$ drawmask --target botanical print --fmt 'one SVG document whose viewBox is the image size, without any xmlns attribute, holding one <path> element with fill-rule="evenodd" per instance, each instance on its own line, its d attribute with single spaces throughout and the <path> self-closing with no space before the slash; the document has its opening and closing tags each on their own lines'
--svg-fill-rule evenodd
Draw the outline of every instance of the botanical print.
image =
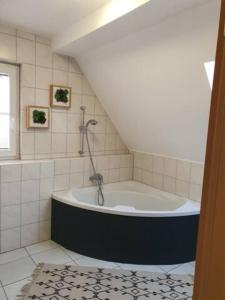
<svg viewBox="0 0 225 300">
<path fill-rule="evenodd" d="M 70 108 L 71 104 L 71 88 L 69 87 L 53 85 L 51 87 L 51 100 L 50 98 L 51 106 L 53 107 Z"/>
<path fill-rule="evenodd" d="M 27 109 L 27 128 L 48 128 L 49 126 L 49 109 L 48 107 L 34 106 L 28 106 Z"/>
</svg>

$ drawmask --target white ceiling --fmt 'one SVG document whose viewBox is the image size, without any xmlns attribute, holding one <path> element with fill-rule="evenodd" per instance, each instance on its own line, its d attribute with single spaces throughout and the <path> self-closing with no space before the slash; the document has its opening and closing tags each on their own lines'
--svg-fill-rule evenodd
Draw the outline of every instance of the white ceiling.
<svg viewBox="0 0 225 300">
<path fill-rule="evenodd" d="M 110 1 L 111 0 L 0 0 L 0 22 L 25 30 L 48 36 L 50 37 L 54 35 L 58 32 L 85 17 Z"/>
<path fill-rule="evenodd" d="M 157 24 L 175 16 L 183 11 L 206 4 L 209 2 L 217 2 L 218 0 L 157 0 L 112 0 L 111 3 L 106 5 L 84 19 L 83 22 L 75 22 L 71 27 L 61 31 L 53 37 L 52 44 L 54 51 L 64 54 L 77 57 L 81 53 L 88 52 L 92 52 L 94 48 L 102 47 L 106 44 L 120 39 L 146 28 L 154 27 Z M 121 3 L 138 3 L 138 5 L 133 9 L 126 12 L 123 16 L 119 16 L 112 21 L 101 24 L 101 19 L 111 10 L 120 10 Z M 110 7 L 113 2 L 115 3 L 114 7 Z M 86 24 L 87 23 L 88 30 L 85 30 Z M 97 26 L 93 26 L 96 22 Z"/>
</svg>

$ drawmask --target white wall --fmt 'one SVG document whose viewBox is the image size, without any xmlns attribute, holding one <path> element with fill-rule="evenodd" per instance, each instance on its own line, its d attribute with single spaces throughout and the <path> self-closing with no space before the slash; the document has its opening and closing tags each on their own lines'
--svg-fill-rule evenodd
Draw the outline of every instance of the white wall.
<svg viewBox="0 0 225 300">
<path fill-rule="evenodd" d="M 142 31 L 94 50 L 89 50 L 76 57 L 81 67 L 123 138 L 130 149 L 197 161 L 204 161 L 211 91 L 204 68 L 204 62 L 213 60 L 215 56 L 217 29 L 218 23 L 219 1 L 215 0 L 203 6 L 190 10 L 152 28 L 147 28 Z"/>
</svg>

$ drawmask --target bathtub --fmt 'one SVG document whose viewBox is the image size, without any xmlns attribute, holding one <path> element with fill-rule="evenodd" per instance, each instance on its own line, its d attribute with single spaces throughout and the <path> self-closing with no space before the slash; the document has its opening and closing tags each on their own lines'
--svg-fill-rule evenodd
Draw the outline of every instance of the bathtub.
<svg viewBox="0 0 225 300">
<path fill-rule="evenodd" d="M 63 192 L 56 192 L 52 194 L 52 239 L 63 246 L 78 253 L 99 259 L 107 260 L 117 262 L 137 264 L 175 264 L 193 261 L 195 257 L 196 245 L 200 207 L 199 203 L 168 193 L 164 192 L 134 181 L 128 181 L 104 185 L 103 191 L 105 199 L 105 206 L 97 206 L 97 191 L 96 187 L 81 188 L 72 188 L 71 190 Z"/>
</svg>

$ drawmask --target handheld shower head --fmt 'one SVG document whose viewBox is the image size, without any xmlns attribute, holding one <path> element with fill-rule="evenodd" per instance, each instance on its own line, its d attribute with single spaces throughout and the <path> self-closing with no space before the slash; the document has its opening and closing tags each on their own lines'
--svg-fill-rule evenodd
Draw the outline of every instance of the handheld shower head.
<svg viewBox="0 0 225 300">
<path fill-rule="evenodd" d="M 98 122 L 94 119 L 90 119 L 86 124 L 86 126 L 85 124 L 86 128 L 90 125 L 97 125 Z"/>
</svg>

